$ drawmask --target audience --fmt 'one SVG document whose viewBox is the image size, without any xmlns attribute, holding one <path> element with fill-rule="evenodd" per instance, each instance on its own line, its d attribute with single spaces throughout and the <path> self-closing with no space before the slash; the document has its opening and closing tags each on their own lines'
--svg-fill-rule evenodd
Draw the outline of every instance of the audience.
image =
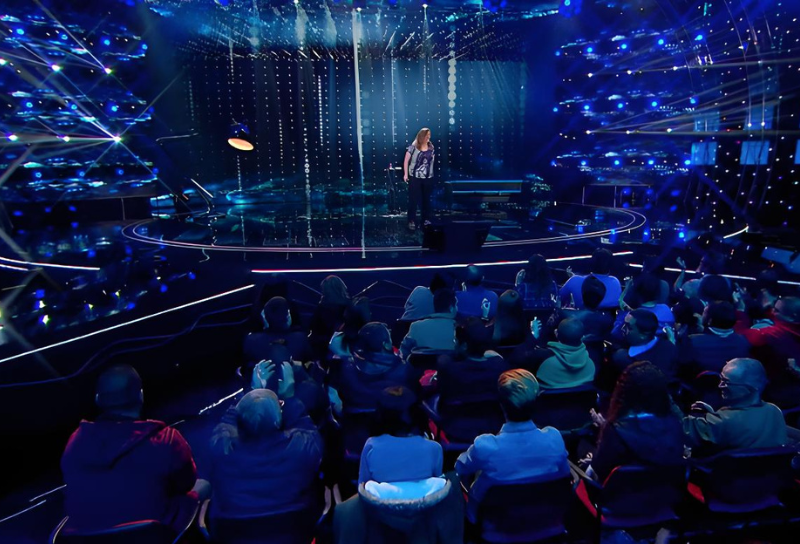
<svg viewBox="0 0 800 544">
<path fill-rule="evenodd" d="M 606 287 L 599 279 L 593 276 L 588 276 L 584 281 L 581 288 L 583 308 L 577 309 L 561 309 L 558 315 L 562 318 L 574 318 L 580 320 L 584 326 L 584 342 L 597 343 L 609 339 L 614 323 L 614 318 L 606 312 L 598 309 L 605 296 Z M 596 358 L 594 362 L 599 363 L 599 358 Z"/>
<path fill-rule="evenodd" d="M 530 332 L 527 321 L 524 314 L 522 300 L 517 291 L 511 290 L 507 290 L 499 297 L 497 313 L 492 323 L 493 327 L 493 334 L 491 339 L 495 346 L 506 346 L 522 344 L 530 336 Z"/>
<path fill-rule="evenodd" d="M 634 281 L 630 281 L 626 282 L 625 288 L 620 298 L 620 307 L 622 311 L 618 313 L 612 334 L 616 338 L 622 338 L 621 326 L 632 307 L 625 302 L 624 298 L 632 283 L 635 296 L 633 302 L 633 307 L 649 311 L 655 314 L 658 320 L 658 328 L 671 327 L 675 324 L 675 319 L 671 310 L 666 304 L 657 302 L 660 295 L 660 284 L 658 278 L 649 274 L 642 274 Z"/>
<path fill-rule="evenodd" d="M 108 529 L 116 525 L 141 520 L 158 520 L 179 530 L 190 519 L 198 500 L 206 499 L 210 491 L 208 482 L 198 479 L 190 447 L 179 431 L 160 421 L 141 419 L 143 400 L 142 381 L 135 369 L 127 365 L 117 365 L 103 372 L 97 382 L 95 401 L 101 412 L 95 422 L 83 421 L 69 439 L 61 460 L 61 468 L 65 485 L 65 510 L 69 517 L 67 529 L 81 533 Z"/>
<path fill-rule="evenodd" d="M 498 299 L 497 293 L 486 288 L 482 285 L 484 277 L 482 269 L 474 265 L 469 265 L 466 270 L 466 274 L 462 291 L 456 292 L 457 306 L 457 318 L 462 319 L 470 317 L 479 317 L 485 320 L 493 319 L 497 311 Z"/>
<path fill-rule="evenodd" d="M 558 326 L 555 335 L 557 340 L 548 342 L 546 349 L 537 349 L 531 354 L 528 369 L 534 373 L 542 389 L 562 389 L 576 387 L 593 382 L 595 375 L 595 366 L 582 340 L 584 333 L 583 323 L 577 319 L 568 318 L 561 321 Z"/>
<path fill-rule="evenodd" d="M 455 335 L 457 302 L 456 296 L 451 289 L 438 289 L 434 296 L 434 313 L 427 318 L 412 323 L 407 334 L 401 343 L 400 350 L 401 355 L 405 361 L 414 349 L 429 349 L 447 351 L 452 351 L 455 347 Z"/>
<path fill-rule="evenodd" d="M 612 366 L 616 376 L 632 363 L 638 361 L 649 361 L 659 368 L 670 383 L 675 379 L 677 368 L 677 349 L 674 344 L 667 339 L 657 335 L 658 330 L 658 320 L 655 314 L 645 309 L 636 309 L 626 315 L 622 328 L 624 340 L 628 347 L 620 349 L 613 355 Z"/>
<path fill-rule="evenodd" d="M 745 337 L 734 332 L 737 317 L 735 309 L 731 303 L 722 301 L 717 301 L 709 304 L 705 309 L 703 315 L 704 333 L 689 335 L 680 345 L 679 349 L 681 365 L 685 368 L 684 374 L 692 377 L 703 371 L 721 372 L 726 362 L 733 359 L 747 357 L 750 350 L 750 345 Z"/>
<path fill-rule="evenodd" d="M 745 337 L 752 347 L 752 355 L 762 361 L 769 381 L 765 394 L 768 399 L 783 407 L 793 407 L 800 404 L 800 371 L 794 363 L 800 359 L 800 297 L 785 297 L 776 301 L 773 312 L 774 325 L 758 329 L 747 329 L 747 317 L 743 312 L 739 313 L 741 324 L 736 328 Z"/>
<path fill-rule="evenodd" d="M 330 275 L 323 279 L 320 285 L 321 293 L 321 298 L 312 315 L 309 328 L 310 332 L 309 339 L 314 346 L 317 354 L 322 355 L 325 351 L 333 333 L 342 325 L 345 309 L 350 306 L 351 300 L 345 283 L 338 276 Z"/>
<path fill-rule="evenodd" d="M 558 287 L 552 277 L 548 264 L 544 257 L 538 254 L 533 254 L 524 268 L 518 272 L 515 282 L 515 289 L 520 296 L 524 310 L 542 316 L 549 313 L 558 306 Z"/>
<path fill-rule="evenodd" d="M 214 430 L 211 452 L 211 480 L 214 492 L 210 513 L 212 519 L 218 517 L 232 518 L 282 513 L 320 507 L 317 484 L 323 449 L 321 438 L 314 424 L 306 414 L 303 406 L 293 395 L 294 382 L 290 363 L 283 363 L 283 376 L 278 394 L 268 389 L 253 389 L 236 404 L 234 424 L 222 423 Z"/>
<path fill-rule="evenodd" d="M 594 251 L 591 257 L 590 268 L 590 275 L 573 275 L 570 268 L 566 269 L 570 277 L 561 288 L 560 293 L 562 304 L 569 305 L 570 297 L 574 302 L 574 306 L 579 309 L 584 307 L 581 290 L 582 285 L 587 277 L 593 276 L 600 280 L 606 287 L 606 294 L 598 308 L 610 309 L 618 306 L 622 289 L 619 280 L 610 274 L 612 255 L 610 251 L 601 248 Z"/>
<path fill-rule="evenodd" d="M 560 432 L 550 426 L 539 430 L 532 420 L 534 403 L 539 391 L 539 385 L 534 375 L 524 369 L 505 371 L 498 380 L 498 393 L 506 421 L 498 434 L 485 434 L 478 437 L 466 452 L 460 455 L 456 463 L 456 472 L 465 483 L 475 475 L 469 489 L 468 512 L 474 516 L 476 506 L 490 486 L 497 483 L 525 482 L 530 479 L 550 474 L 555 478 L 569 474 L 566 449 Z"/>
<path fill-rule="evenodd" d="M 688 445 L 693 448 L 693 456 L 706 455 L 733 449 L 756 448 L 781 446 L 787 443 L 787 428 L 781 411 L 774 405 L 763 401 L 761 395 L 767 382 L 767 376 L 761 363 L 754 359 L 740 358 L 729 361 L 722 370 L 719 386 L 724 406 L 716 411 L 710 406 L 701 402 L 693 403 L 692 410 L 698 414 L 684 417 L 683 425 Z"/>
<path fill-rule="evenodd" d="M 599 481 L 604 481 L 615 467 L 623 465 L 642 465 L 673 466 L 683 463 L 683 431 L 680 419 L 674 413 L 666 379 L 656 366 L 646 361 L 634 363 L 624 370 L 614 388 L 607 417 L 604 419 L 593 413 L 594 418 L 602 424 L 596 451 L 591 459 L 591 470 Z"/>
<path fill-rule="evenodd" d="M 391 342 L 390 330 L 383 323 L 371 322 L 363 326 L 359 332 L 353 358 L 343 360 L 340 370 L 331 374 L 330 379 L 329 393 L 336 411 L 341 412 L 342 408 L 363 409 L 376 410 L 381 392 L 388 387 L 400 385 L 416 389 L 417 379 L 414 369 L 395 354 Z"/>
<path fill-rule="evenodd" d="M 246 361 L 252 364 L 264 358 L 264 353 L 268 346 L 278 340 L 283 341 L 291 353 L 293 358 L 298 361 L 309 361 L 315 358 L 311 345 L 308 340 L 306 331 L 299 327 L 293 325 L 289 304 L 285 298 L 277 296 L 271 298 L 265 305 L 261 313 L 264 328 L 263 332 L 249 333 L 245 339 L 243 349 Z"/>
<path fill-rule="evenodd" d="M 459 325 L 456 332 L 457 342 L 456 353 L 452 356 L 442 356 L 437 365 L 436 383 L 439 395 L 438 412 L 442 419 L 441 428 L 450 440 L 471 442 L 478 434 L 497 430 L 502 423 L 502 417 L 499 413 L 484 409 L 467 413 L 459 403 L 497 401 L 497 380 L 502 372 L 508 370 L 508 366 L 500 355 L 489 349 L 491 345 L 491 330 L 479 318 L 470 318 L 466 323 Z"/>
<path fill-rule="evenodd" d="M 419 286 L 415 287 L 409 296 L 404 306 L 404 312 L 399 321 L 414 321 L 428 317 L 434 313 L 434 294 L 440 289 L 447 288 L 447 283 L 443 276 L 437 272 L 432 277 L 429 287 Z"/>
<path fill-rule="evenodd" d="M 397 482 L 418 481 L 441 476 L 443 472 L 443 450 L 439 443 L 427 439 L 423 436 L 424 420 L 415 395 L 410 389 L 400 386 L 383 389 L 378 400 L 376 430 L 364 445 L 361 456 L 358 481 L 363 484 L 369 481 L 382 482 Z"/>
<path fill-rule="evenodd" d="M 328 347 L 330 355 L 340 358 L 352 357 L 352 352 L 357 340 L 360 329 L 367 323 L 371 321 L 371 312 L 368 297 L 356 297 L 352 302 L 345 310 L 343 317 L 343 322 L 338 331 L 334 333 L 330 340 Z"/>
</svg>

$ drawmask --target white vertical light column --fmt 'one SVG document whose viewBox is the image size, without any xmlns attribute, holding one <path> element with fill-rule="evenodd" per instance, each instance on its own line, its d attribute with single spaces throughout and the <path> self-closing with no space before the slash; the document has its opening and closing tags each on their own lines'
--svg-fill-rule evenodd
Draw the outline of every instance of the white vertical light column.
<svg viewBox="0 0 800 544">
<path fill-rule="evenodd" d="M 352 10 L 352 27 L 354 62 L 355 92 L 356 128 L 357 149 L 359 158 L 359 174 L 362 204 L 361 222 L 362 220 L 361 237 L 362 259 L 366 259 L 365 242 L 365 215 L 363 207 L 364 197 L 364 170 L 363 147 L 363 139 L 361 113 L 361 94 L 359 68 L 359 47 L 363 30 L 360 9 Z"/>
</svg>

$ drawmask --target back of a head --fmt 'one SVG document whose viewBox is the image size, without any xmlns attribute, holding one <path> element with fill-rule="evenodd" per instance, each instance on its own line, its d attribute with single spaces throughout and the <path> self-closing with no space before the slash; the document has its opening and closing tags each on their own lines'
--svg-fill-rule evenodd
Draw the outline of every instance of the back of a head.
<svg viewBox="0 0 800 544">
<path fill-rule="evenodd" d="M 637 297 L 639 304 L 657 301 L 660 295 L 661 287 L 661 281 L 654 275 L 646 273 L 642 274 L 635 280 L 634 291 Z"/>
<path fill-rule="evenodd" d="M 359 331 L 355 346 L 355 350 L 363 355 L 374 353 L 392 352 L 391 339 L 391 333 L 383 323 L 377 322 L 371 322 L 364 325 Z"/>
<path fill-rule="evenodd" d="M 725 367 L 735 383 L 740 383 L 747 384 L 755 388 L 759 395 L 762 393 L 768 382 L 766 372 L 761 362 L 755 359 L 749 358 L 738 358 L 730 360 L 726 363 Z"/>
<path fill-rule="evenodd" d="M 276 393 L 268 389 L 255 389 L 245 395 L 236 406 L 236 417 L 239 434 L 243 440 L 254 439 L 264 436 L 281 428 L 282 418 L 280 403 Z"/>
<path fill-rule="evenodd" d="M 469 265 L 466 270 L 465 283 L 469 286 L 478 286 L 482 283 L 484 276 L 483 272 L 481 268 L 475 265 Z"/>
<path fill-rule="evenodd" d="M 522 318 L 524 315 L 524 311 L 523 302 L 518 292 L 512 289 L 508 289 L 501 294 L 498 299 L 497 314 L 499 316 L 517 318 Z"/>
<path fill-rule="evenodd" d="M 611 398 L 607 420 L 610 424 L 618 419 L 631 414 L 648 413 L 663 417 L 670 413 L 671 407 L 667 378 L 658 367 L 647 361 L 640 361 L 627 366 L 618 379 Z"/>
<path fill-rule="evenodd" d="M 265 305 L 262 314 L 265 323 L 270 330 L 282 331 L 288 328 L 289 324 L 289 305 L 286 299 L 279 296 L 271 298 Z"/>
<path fill-rule="evenodd" d="M 376 422 L 371 434 L 376 435 L 386 434 L 398 436 L 406 436 L 410 434 L 417 434 L 421 432 L 419 425 L 421 419 L 417 409 L 417 398 L 411 390 L 403 386 L 393 386 L 385 389 L 379 394 L 376 416 Z"/>
<path fill-rule="evenodd" d="M 784 297 L 775 303 L 775 317 L 781 321 L 789 323 L 796 323 L 800 322 L 800 298 L 791 296 L 787 297 Z"/>
<path fill-rule="evenodd" d="M 433 304 L 435 313 L 446 313 L 450 311 L 450 309 L 456 305 L 456 297 L 454 291 L 450 289 L 444 288 L 445 289 L 440 289 L 434 293 L 434 297 Z"/>
<path fill-rule="evenodd" d="M 710 274 L 703 277 L 700 281 L 698 289 L 698 297 L 705 302 L 720 301 L 732 302 L 732 288 L 726 277 Z"/>
<path fill-rule="evenodd" d="M 559 342 L 570 346 L 578 346 L 582 344 L 582 339 L 584 335 L 584 324 L 580 319 L 572 318 L 562 319 L 557 328 L 557 337 Z"/>
<path fill-rule="evenodd" d="M 447 287 L 447 283 L 444 277 L 437 271 L 433 276 L 429 285 L 429 290 L 434 294 L 439 290 Z"/>
<path fill-rule="evenodd" d="M 481 356 L 491 347 L 493 328 L 486 326 L 482 320 L 476 317 L 470 317 L 463 323 L 458 325 L 456 329 L 456 338 L 459 343 L 463 343 L 466 347 L 467 351 L 470 355 Z"/>
<path fill-rule="evenodd" d="M 340 329 L 347 337 L 354 339 L 356 338 L 361 327 L 371 321 L 371 311 L 368 297 L 361 296 L 354 299 L 346 308 L 343 315 L 343 323 Z"/>
<path fill-rule="evenodd" d="M 99 377 L 96 386 L 95 402 L 103 412 L 126 411 L 135 411 L 141 408 L 143 399 L 141 378 L 134 368 L 129 365 L 116 365 L 104 371 Z"/>
<path fill-rule="evenodd" d="M 551 289 L 553 284 L 552 275 L 548 264 L 545 258 L 539 254 L 534 254 L 529 259 L 525 269 L 525 273 L 524 282 L 534 287 L 537 292 L 543 292 L 548 289 Z"/>
<path fill-rule="evenodd" d="M 342 279 L 334 275 L 330 275 L 323 279 L 320 286 L 321 290 L 321 302 L 323 303 L 337 305 L 346 305 L 349 301 L 349 295 L 345 284 Z"/>
<path fill-rule="evenodd" d="M 726 330 L 733 329 L 737 320 L 737 316 L 735 308 L 730 302 L 720 301 L 714 301 L 709 304 L 706 309 L 707 315 L 708 325 L 717 329 L 721 329 Z"/>
<path fill-rule="evenodd" d="M 514 369 L 502 373 L 498 379 L 498 393 L 500 402 L 508 421 L 517 422 L 529 421 L 532 417 L 534 404 L 539 392 L 539 383 L 531 372 L 521 369 Z"/>
<path fill-rule="evenodd" d="M 760 290 L 765 290 L 771 294 L 776 295 L 780 294 L 780 283 L 779 285 L 780 276 L 778 272 L 775 268 L 769 268 L 760 272 L 757 277 L 755 287 Z"/>
<path fill-rule="evenodd" d="M 599 279 L 593 276 L 589 276 L 584 279 L 581 287 L 581 291 L 584 307 L 590 310 L 596 310 L 600 305 L 605 297 L 607 289 L 604 283 Z"/>
<path fill-rule="evenodd" d="M 591 257 L 591 272 L 597 274 L 606 275 L 610 273 L 612 254 L 608 249 L 601 248 L 594 251 Z"/>
<path fill-rule="evenodd" d="M 645 336 L 651 338 L 655 337 L 658 329 L 658 318 L 653 312 L 643 309 L 637 309 L 630 312 L 631 317 L 635 318 L 636 328 Z"/>
</svg>

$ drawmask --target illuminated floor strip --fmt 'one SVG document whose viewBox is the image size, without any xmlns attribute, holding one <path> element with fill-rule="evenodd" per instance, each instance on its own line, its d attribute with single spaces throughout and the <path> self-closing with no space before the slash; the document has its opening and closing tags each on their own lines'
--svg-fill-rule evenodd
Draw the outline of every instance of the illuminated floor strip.
<svg viewBox="0 0 800 544">
<path fill-rule="evenodd" d="M 0 360 L 0 363 L 3 363 L 47 350 L 101 334 L 107 332 L 151 319 L 170 313 L 230 295 L 251 289 L 256 286 L 253 284 L 242 287 L 181 305 L 176 307 L 167 309 L 150 315 L 141 317 L 128 322 L 122 323 L 73 338 L 17 354 Z"/>
<path fill-rule="evenodd" d="M 483 267 L 517 265 L 524 265 L 529 262 L 526 260 L 519 260 L 515 261 L 478 262 L 437 265 L 420 265 L 378 267 L 344 268 L 304 269 L 254 269 L 250 272 L 257 274 L 298 273 L 328 273 L 362 272 L 405 271 L 436 270 L 462 268 L 470 265 L 474 265 Z M 563 257 L 546 259 L 547 262 L 563 262 L 590 259 L 592 255 L 579 255 L 581 256 Z M 615 256 L 621 256 L 632 255 L 634 251 L 625 251 L 612 254 Z"/>
<path fill-rule="evenodd" d="M 89 271 L 99 271 L 100 267 L 90 267 L 74 265 L 67 265 L 47 263 L 17 260 L 4 257 L 0 257 L 1 262 L 17 264 L 18 265 L 25 265 L 33 267 L 66 269 Z"/>
</svg>

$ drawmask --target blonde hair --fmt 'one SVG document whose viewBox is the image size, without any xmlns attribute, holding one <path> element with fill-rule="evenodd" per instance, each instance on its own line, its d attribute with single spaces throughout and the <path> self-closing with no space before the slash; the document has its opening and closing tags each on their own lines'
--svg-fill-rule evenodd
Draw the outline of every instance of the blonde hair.
<svg viewBox="0 0 800 544">
<path fill-rule="evenodd" d="M 419 150 L 421 150 L 422 144 L 422 139 L 425 135 L 430 134 L 431 130 L 428 128 L 422 128 L 417 134 L 414 141 L 414 146 Z"/>
</svg>

